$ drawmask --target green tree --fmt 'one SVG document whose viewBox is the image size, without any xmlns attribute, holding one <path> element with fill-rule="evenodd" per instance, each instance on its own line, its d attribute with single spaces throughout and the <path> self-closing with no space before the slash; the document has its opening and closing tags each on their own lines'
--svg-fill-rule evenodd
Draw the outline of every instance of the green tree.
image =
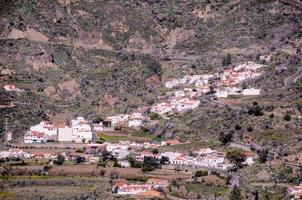
<svg viewBox="0 0 302 200">
<path fill-rule="evenodd" d="M 77 156 L 76 161 L 77 165 L 78 164 L 85 162 L 85 157 Z"/>
<path fill-rule="evenodd" d="M 152 152 L 154 154 L 158 154 L 159 152 L 159 150 L 157 149 L 153 149 Z"/>
<path fill-rule="evenodd" d="M 233 135 L 232 133 L 224 134 L 226 133 L 221 132 L 219 136 L 219 139 L 223 145 L 224 145 L 232 141 Z"/>
<path fill-rule="evenodd" d="M 199 177 L 206 176 L 208 175 L 208 171 L 204 170 L 199 170 L 195 172 L 195 177 Z"/>
<path fill-rule="evenodd" d="M 241 193 L 240 189 L 236 186 L 234 186 L 234 187 L 230 193 L 229 196 L 229 200 L 241 200 L 242 199 L 241 194 Z"/>
<path fill-rule="evenodd" d="M 237 167 L 241 168 L 242 167 L 242 163 L 246 160 L 246 156 L 241 152 L 236 150 L 234 151 L 228 152 L 226 156 L 229 161 L 230 159 L 230 162 L 234 163 L 236 166 Z"/>
<path fill-rule="evenodd" d="M 160 160 L 160 164 L 168 164 L 169 162 L 169 158 L 164 156 L 162 156 Z"/>
<path fill-rule="evenodd" d="M 261 163 L 265 163 L 267 161 L 268 153 L 269 153 L 268 150 L 262 150 L 258 151 L 258 158 L 260 162 Z"/>
<path fill-rule="evenodd" d="M 224 57 L 222 62 L 223 66 L 227 66 L 231 64 L 231 55 L 228 53 L 226 57 Z"/>
<path fill-rule="evenodd" d="M 61 165 L 63 165 L 64 161 L 65 163 L 65 158 L 62 154 L 58 154 L 57 156 L 57 160 L 54 161 L 54 164 Z"/>
</svg>

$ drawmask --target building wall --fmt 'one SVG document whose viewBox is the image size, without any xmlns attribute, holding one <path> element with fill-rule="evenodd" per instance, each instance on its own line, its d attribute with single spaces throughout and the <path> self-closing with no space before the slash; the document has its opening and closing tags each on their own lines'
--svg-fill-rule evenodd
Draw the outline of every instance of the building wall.
<svg viewBox="0 0 302 200">
<path fill-rule="evenodd" d="M 59 128 L 58 131 L 58 141 L 61 142 L 65 142 L 72 141 L 72 128 L 68 127 L 63 127 L 65 128 Z"/>
</svg>

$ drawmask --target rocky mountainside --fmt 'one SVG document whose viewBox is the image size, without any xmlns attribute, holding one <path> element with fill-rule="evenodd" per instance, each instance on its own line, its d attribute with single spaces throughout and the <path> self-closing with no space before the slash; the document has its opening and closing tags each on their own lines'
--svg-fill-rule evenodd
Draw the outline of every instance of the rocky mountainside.
<svg viewBox="0 0 302 200">
<path fill-rule="evenodd" d="M 150 131 L 160 137 L 204 136 L 210 133 L 217 136 L 219 132 L 237 131 L 236 136 L 241 137 L 249 126 L 261 131 L 269 129 L 286 129 L 301 130 L 301 119 L 298 110 L 301 106 L 301 87 L 302 3 L 297 0 L 204 0 L 195 1 L 181 0 L 177 1 L 167 0 L 133 0 L 129 1 L 91 0 L 87 1 L 71 0 L 37 1 L 25 0 L 0 0 L 0 52 L 1 86 L 9 83 L 13 83 L 26 91 L 18 93 L 7 92 L 1 87 L 0 92 L 1 106 L 13 102 L 16 106 L 12 108 L 1 108 L 0 132 L 4 132 L 4 118 L 8 119 L 10 129 L 20 136 L 25 129 L 43 119 L 51 119 L 55 116 L 72 116 L 80 114 L 93 120 L 111 114 L 129 112 L 139 107 L 151 105 L 158 101 L 158 97 L 167 89 L 162 86 L 165 80 L 187 74 L 198 74 L 216 71 L 223 68 L 222 61 L 227 54 L 231 55 L 233 64 L 241 62 L 252 61 L 259 62 L 259 56 L 273 54 L 273 60 L 267 64 L 265 75 L 250 84 L 265 90 L 261 97 L 246 101 L 236 101 L 237 108 L 229 104 L 222 106 L 205 103 L 197 111 L 160 122 L 160 126 L 150 127 Z M 267 110 L 264 116 L 256 118 L 247 113 L 252 101 L 263 102 L 262 108 Z M 295 116 L 290 123 L 282 118 L 287 112 Z M 234 130 L 235 124 L 241 124 L 241 131 Z M 268 118 L 273 113 L 278 117 Z"/>
</svg>

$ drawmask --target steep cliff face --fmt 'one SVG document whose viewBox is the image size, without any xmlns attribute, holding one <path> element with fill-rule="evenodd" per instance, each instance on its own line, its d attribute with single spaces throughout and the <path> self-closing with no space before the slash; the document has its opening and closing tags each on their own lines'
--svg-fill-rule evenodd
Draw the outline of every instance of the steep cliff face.
<svg viewBox="0 0 302 200">
<path fill-rule="evenodd" d="M 113 113 L 127 112 L 140 106 L 149 105 L 157 101 L 157 96 L 161 94 L 161 88 L 164 80 L 185 74 L 207 72 L 221 66 L 221 59 L 230 52 L 233 62 L 256 60 L 261 55 L 277 51 L 279 56 L 261 84 L 269 91 L 283 88 L 283 81 L 296 72 L 300 61 L 299 52 L 301 45 L 301 3 L 297 1 L 250 0 L 246 1 L 229 0 L 219 1 L 177 1 L 155 0 L 109 1 L 82 1 L 76 0 L 32 1 L 28 0 L 10 1 L 0 1 L 0 52 L 1 84 L 14 83 L 27 91 L 19 94 L 5 92 L 2 88 L 1 93 L 3 104 L 12 101 L 17 105 L 12 109 L 1 109 L 1 119 L 7 117 L 12 125 L 12 129 L 18 133 L 39 120 L 59 114 L 83 114 L 91 119 Z M 287 64 L 287 69 L 279 73 L 273 69 Z M 291 99 L 296 99 L 297 95 L 290 93 Z M 0 129 L 2 133 L 4 120 L 2 120 Z"/>
</svg>

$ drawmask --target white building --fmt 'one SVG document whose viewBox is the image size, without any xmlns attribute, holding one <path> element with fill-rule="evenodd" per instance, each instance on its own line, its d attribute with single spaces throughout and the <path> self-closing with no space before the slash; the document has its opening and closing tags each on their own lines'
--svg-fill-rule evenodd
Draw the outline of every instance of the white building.
<svg viewBox="0 0 302 200">
<path fill-rule="evenodd" d="M 119 115 L 107 117 L 105 120 L 106 121 L 110 122 L 112 126 L 117 126 L 119 124 L 123 124 L 127 122 L 130 116 L 131 115 L 123 114 L 119 114 Z"/>
<path fill-rule="evenodd" d="M 170 88 L 171 88 L 175 87 L 179 85 L 179 81 L 177 79 L 173 79 L 169 81 L 166 81 L 165 83 L 165 87 Z"/>
<path fill-rule="evenodd" d="M 178 157 L 182 156 L 182 154 L 178 152 L 163 152 L 165 153 L 161 153 L 160 156 L 163 157 L 168 157 L 169 159 L 169 161 L 176 159 Z"/>
<path fill-rule="evenodd" d="M 146 192 L 152 189 L 150 184 L 133 184 L 119 183 L 115 183 L 112 188 L 112 192 L 117 193 L 119 195 L 133 195 L 138 194 L 144 192 Z"/>
<path fill-rule="evenodd" d="M 124 159 L 129 155 L 129 151 L 127 149 L 117 148 L 115 149 L 111 152 L 113 156 L 117 158 L 118 159 Z"/>
<path fill-rule="evenodd" d="M 198 107 L 200 103 L 200 100 L 195 100 L 187 98 L 181 98 L 183 99 L 176 100 L 172 100 L 171 103 L 172 104 L 174 109 L 178 112 L 185 112 L 191 110 L 192 110 Z"/>
<path fill-rule="evenodd" d="M 58 129 L 52 124 L 48 122 L 44 121 L 43 121 L 38 124 L 30 127 L 30 131 L 35 132 L 40 132 L 44 133 L 45 136 L 56 136 L 57 134 Z"/>
<path fill-rule="evenodd" d="M 138 118 L 131 118 L 128 122 L 128 126 L 131 127 L 140 127 L 144 125 L 144 119 Z"/>
<path fill-rule="evenodd" d="M 255 96 L 260 95 L 260 93 L 261 89 L 249 88 L 251 89 L 244 89 L 242 93 L 244 96 Z"/>
<path fill-rule="evenodd" d="M 188 163 L 186 157 L 182 156 L 177 156 L 179 157 L 173 158 L 170 160 L 169 158 L 170 164 L 175 165 L 187 165 Z"/>
<path fill-rule="evenodd" d="M 240 95 L 242 93 L 242 89 L 237 87 L 227 87 L 226 89 L 228 93 L 228 95 Z"/>
<path fill-rule="evenodd" d="M 73 140 L 74 141 L 78 143 L 83 142 L 87 142 L 91 140 L 92 140 L 92 130 L 90 124 L 82 117 L 77 117 L 77 119 L 73 120 L 71 120 L 71 126 L 72 130 Z"/>
<path fill-rule="evenodd" d="M 217 98 L 227 98 L 228 96 L 228 92 L 225 90 L 223 90 L 217 89 L 215 95 Z"/>
<path fill-rule="evenodd" d="M 175 97 L 177 98 L 186 96 L 185 92 L 182 90 L 178 90 L 180 91 L 175 91 L 174 94 Z"/>
<path fill-rule="evenodd" d="M 42 132 L 32 131 L 28 131 L 24 136 L 24 143 L 42 143 L 44 140 L 44 133 Z"/>
<path fill-rule="evenodd" d="M 101 122 L 97 124 L 93 124 L 93 131 L 97 132 L 102 131 L 103 131 L 103 122 Z"/>
<path fill-rule="evenodd" d="M 127 160 L 122 160 L 118 161 L 118 164 L 122 167 L 131 167 L 131 165 L 129 161 Z"/>
<path fill-rule="evenodd" d="M 170 103 L 162 102 L 164 103 L 160 103 L 155 105 L 151 107 L 151 112 L 157 113 L 161 115 L 171 112 L 172 112 L 173 108 L 171 104 Z"/>
<path fill-rule="evenodd" d="M 4 89 L 7 91 L 22 92 L 25 90 L 20 89 L 14 84 L 6 84 L 5 86 L 4 84 Z"/>
<path fill-rule="evenodd" d="M 129 128 L 130 127 L 139 127 L 143 126 L 146 120 L 146 117 L 142 115 L 144 114 L 137 112 L 134 113 L 133 112 L 129 118 L 128 123 Z"/>
<path fill-rule="evenodd" d="M 246 62 L 242 64 L 240 64 L 235 67 L 234 68 L 235 71 L 246 70 L 252 70 L 254 71 L 258 69 L 263 67 L 264 65 L 253 63 L 255 62 L 249 62 L 251 61 L 247 62 Z"/>
<path fill-rule="evenodd" d="M 210 155 L 215 154 L 216 156 L 217 152 L 217 151 L 210 148 L 202 148 L 204 149 L 200 149 L 197 151 L 192 152 L 200 156 L 201 155 Z"/>
<path fill-rule="evenodd" d="M 61 142 L 69 142 L 73 140 L 73 130 L 72 128 L 68 126 L 66 126 L 58 128 L 58 141 Z"/>
</svg>

